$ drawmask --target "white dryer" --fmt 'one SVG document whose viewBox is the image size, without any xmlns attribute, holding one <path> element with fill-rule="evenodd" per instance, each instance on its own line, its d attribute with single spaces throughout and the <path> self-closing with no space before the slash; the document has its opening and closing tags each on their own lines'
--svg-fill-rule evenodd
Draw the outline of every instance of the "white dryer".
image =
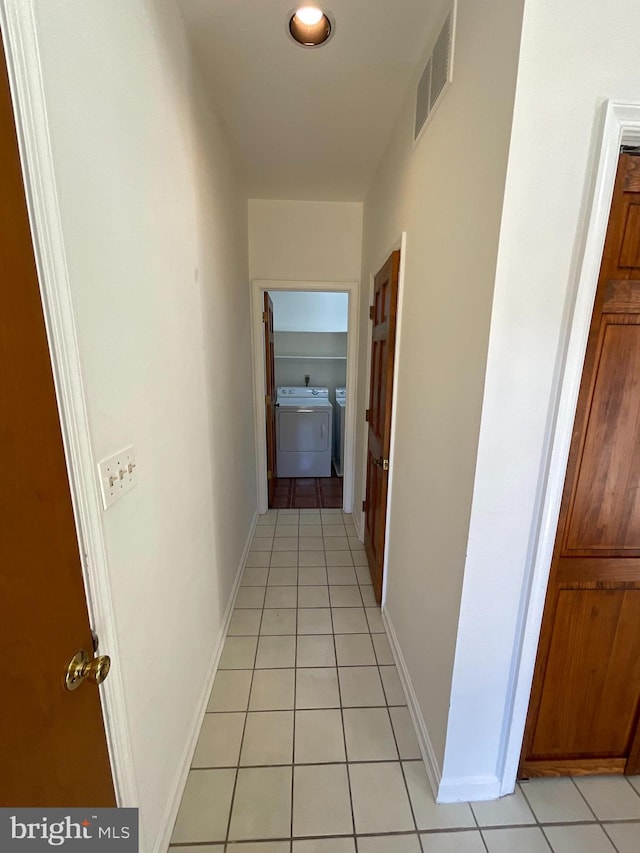
<svg viewBox="0 0 640 853">
<path fill-rule="evenodd" d="M 277 404 L 276 425 L 277 449 L 276 465 L 278 477 L 331 477 L 333 408 L 328 398 L 328 387 L 316 387 L 282 386 L 277 388 Z"/>
</svg>

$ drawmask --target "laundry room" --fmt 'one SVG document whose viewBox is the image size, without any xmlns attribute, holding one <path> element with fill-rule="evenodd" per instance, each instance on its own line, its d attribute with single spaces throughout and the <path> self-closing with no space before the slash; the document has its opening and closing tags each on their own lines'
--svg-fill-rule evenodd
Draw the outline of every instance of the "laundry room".
<svg viewBox="0 0 640 853">
<path fill-rule="evenodd" d="M 278 441 L 278 490 L 284 499 L 284 493 L 312 499 L 311 491 L 322 490 L 322 502 L 341 503 L 344 459 L 344 415 L 346 399 L 348 304 L 348 293 L 308 291 L 275 291 L 269 294 L 273 305 L 274 363 L 278 405 L 276 429 Z M 323 478 L 315 483 L 310 478 Z"/>
<path fill-rule="evenodd" d="M 346 387 L 348 294 L 342 293 L 291 291 L 275 291 L 270 294 L 274 308 L 275 358 L 275 377 L 277 386 L 312 386 L 329 387 L 329 401 L 335 404 L 335 389 Z"/>
</svg>

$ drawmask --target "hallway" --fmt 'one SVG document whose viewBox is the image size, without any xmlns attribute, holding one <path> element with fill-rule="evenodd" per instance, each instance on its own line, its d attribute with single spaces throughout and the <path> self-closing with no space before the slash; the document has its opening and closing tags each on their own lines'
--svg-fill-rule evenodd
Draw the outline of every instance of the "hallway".
<svg viewBox="0 0 640 853">
<path fill-rule="evenodd" d="M 172 840 L 174 853 L 357 853 L 623 853 L 636 853 L 640 821 L 640 780 L 620 777 L 544 780 L 523 783 L 512 797 L 487 803 L 436 805 L 430 791 L 413 726 L 379 610 L 375 605 L 364 551 L 349 515 L 337 509 L 321 510 L 272 510 L 259 518 Z"/>
<path fill-rule="evenodd" d="M 371 281 L 392 249 L 404 246 L 397 349 L 386 614 L 405 661 L 420 733 L 433 747 L 430 767 L 448 800 L 490 797 L 514 783 L 551 553 L 555 482 L 572 429 L 577 377 L 604 232 L 611 165 L 620 143 L 640 145 L 639 2 L 615 0 L 610 10 L 594 0 L 505 0 L 380 4 L 339 3 L 335 37 L 326 49 L 305 51 L 287 36 L 288 5 L 159 0 L 130 3 L 35 0 L 1 0 L 3 33 L 66 458 L 56 493 L 70 481 L 90 620 L 114 666 L 99 692 L 119 804 L 139 808 L 143 853 L 167 851 L 213 669 L 258 509 L 266 509 L 266 471 L 256 433 L 265 419 L 254 327 L 260 325 L 254 291 L 331 285 L 352 288 L 353 321 L 348 335 L 351 441 L 344 496 L 359 525 L 366 478 Z M 261 517 L 173 843 L 189 849 L 262 853 L 389 849 L 490 848 L 543 849 L 590 851 L 638 850 L 622 837 L 639 827 L 637 784 L 622 778 L 530 783 L 501 803 L 436 808 L 425 793 L 418 759 L 353 526 L 339 513 L 303 511 Z M 421 131 L 414 120 L 445 18 L 452 11 L 451 68 Z M 132 446 L 137 460 L 136 488 L 106 509 L 97 467 Z M 250 791 L 258 777 L 296 780 L 295 795 L 279 799 L 277 782 Z M 327 755 L 308 753 L 305 724 L 315 731 L 341 732 L 344 740 L 314 736 Z M 394 815 L 384 811 L 394 806 L 390 784 L 366 794 L 366 783 L 385 772 L 397 782 Z M 304 801 L 305 781 L 324 774 L 340 779 Z M 70 641 L 63 661 L 92 643 L 88 628 Z M 305 707 L 305 693 L 331 683 L 314 707 Z M 17 505 L 25 483 L 8 478 L 9 499 Z M 362 705 L 349 704 L 353 679 L 362 685 Z M 38 729 L 50 724 L 49 704 L 42 702 Z M 57 779 L 38 764 L 38 783 Z M 309 843 L 314 834 L 347 840 Z M 268 681 L 285 682 L 272 700 Z M 624 822 L 601 830 L 596 819 Z M 263 716 L 271 736 L 258 734 Z"/>
</svg>

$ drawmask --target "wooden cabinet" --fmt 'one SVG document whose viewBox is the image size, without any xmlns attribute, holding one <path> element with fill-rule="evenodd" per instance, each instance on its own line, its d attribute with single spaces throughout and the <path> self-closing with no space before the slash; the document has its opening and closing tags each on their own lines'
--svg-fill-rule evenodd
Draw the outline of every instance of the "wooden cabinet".
<svg viewBox="0 0 640 853">
<path fill-rule="evenodd" d="M 623 154 L 620 159 L 578 402 L 523 747 L 520 776 L 602 773 L 636 773 L 640 771 L 640 343 L 640 157 Z"/>
</svg>

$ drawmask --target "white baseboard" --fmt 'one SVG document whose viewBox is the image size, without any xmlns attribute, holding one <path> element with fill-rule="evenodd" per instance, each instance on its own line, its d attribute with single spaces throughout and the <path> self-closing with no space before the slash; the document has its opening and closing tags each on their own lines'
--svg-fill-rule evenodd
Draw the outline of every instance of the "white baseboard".
<svg viewBox="0 0 640 853">
<path fill-rule="evenodd" d="M 382 617 L 387 633 L 401 683 L 406 697 L 408 708 L 416 733 L 427 776 L 435 799 L 438 795 L 441 777 L 441 772 L 430 738 L 425 721 L 419 706 L 409 673 L 398 641 L 397 636 L 387 609 L 383 608 Z"/>
<path fill-rule="evenodd" d="M 439 803 L 449 803 L 490 800 L 500 798 L 500 779 L 496 776 L 450 778 L 443 776 L 432 745 L 426 724 L 418 703 L 417 699 L 391 619 L 387 610 L 383 608 L 382 616 L 407 702 L 410 715 L 413 722 L 430 786 L 435 800 Z"/>
<path fill-rule="evenodd" d="M 352 518 L 358 539 L 362 542 L 364 541 L 363 528 L 363 523 L 364 513 L 360 512 L 356 512 L 354 507 L 354 511 L 352 513 Z"/>
<path fill-rule="evenodd" d="M 168 848 L 194 754 L 209 698 L 221 656 L 223 646 L 240 586 L 242 575 L 255 530 L 258 514 L 255 512 L 227 604 L 218 636 L 213 651 L 197 704 L 179 768 L 168 802 L 166 817 L 160 828 L 154 848 L 154 853 L 165 853 Z"/>
<path fill-rule="evenodd" d="M 496 776 L 486 776 L 482 777 L 471 777 L 449 778 L 445 777 L 441 780 L 437 799 L 438 803 L 449 803 L 491 800 L 500 798 L 500 779 Z"/>
</svg>

